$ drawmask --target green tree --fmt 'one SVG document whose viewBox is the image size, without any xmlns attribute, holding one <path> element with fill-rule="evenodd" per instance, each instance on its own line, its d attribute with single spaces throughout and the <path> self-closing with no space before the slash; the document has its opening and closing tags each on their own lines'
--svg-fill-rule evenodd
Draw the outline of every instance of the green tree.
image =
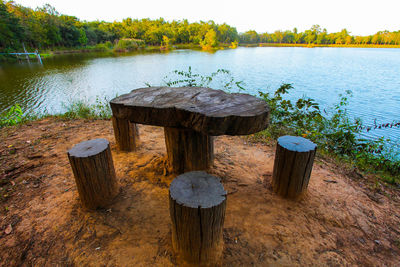
<svg viewBox="0 0 400 267">
<path fill-rule="evenodd" d="M 309 44 L 314 43 L 316 42 L 318 37 L 321 33 L 321 29 L 319 25 L 313 25 L 310 30 L 305 31 L 305 35 L 304 40 Z"/>
<path fill-rule="evenodd" d="M 240 42 L 245 43 L 258 43 L 260 40 L 260 38 L 257 32 L 253 30 L 250 30 L 240 35 Z"/>
<path fill-rule="evenodd" d="M 326 44 L 327 42 L 327 30 L 325 29 L 323 29 L 322 32 L 320 32 L 317 36 L 316 43 L 319 44 Z"/>
<path fill-rule="evenodd" d="M 9 13 L 7 7 L 2 0 L 0 2 L 0 49 L 3 50 L 6 48 L 13 49 L 20 47 L 20 43 L 23 38 L 23 29 L 20 24 L 18 18 L 11 13 Z"/>
<path fill-rule="evenodd" d="M 282 43 L 283 38 L 284 36 L 282 32 L 283 31 L 278 30 L 274 32 L 275 39 L 277 43 Z"/>
<path fill-rule="evenodd" d="M 296 28 L 284 31 L 278 30 L 270 34 L 266 32 L 260 34 L 252 30 L 239 34 L 235 28 L 225 23 L 217 24 L 213 21 L 202 21 L 190 23 L 186 20 L 169 22 L 161 18 L 154 20 L 146 18 L 142 19 L 126 18 L 122 22 L 88 21 L 80 21 L 77 17 L 60 14 L 52 6 L 48 5 L 34 9 L 19 5 L 12 1 L 0 0 L 0 49 L 10 51 L 21 48 L 22 40 L 27 47 L 36 49 L 58 47 L 74 47 L 107 43 L 107 47 L 113 44 L 117 44 L 120 40 L 131 40 L 138 46 L 142 46 L 144 42 L 151 45 L 165 45 L 167 40 L 169 45 L 175 43 L 192 43 L 209 49 L 215 47 L 220 43 L 233 44 L 237 42 L 249 44 L 268 43 L 349 44 L 371 44 L 400 45 L 400 32 L 381 31 L 371 36 L 353 36 L 345 29 L 335 33 L 328 33 L 318 25 L 314 25 L 308 30 L 301 32 Z"/>
<path fill-rule="evenodd" d="M 80 39 L 83 34 L 77 26 L 78 20 L 76 17 L 62 15 L 62 16 L 59 17 L 58 31 L 59 30 L 61 37 L 61 45 L 68 47 L 71 47 L 76 46 L 82 44 Z M 86 33 L 85 34 L 86 41 L 84 44 L 88 43 L 87 42 Z"/>
<path fill-rule="evenodd" d="M 208 30 L 204 37 L 203 41 L 201 43 L 201 47 L 204 49 L 210 49 L 215 48 L 218 44 L 216 32 L 212 29 Z"/>
<path fill-rule="evenodd" d="M 166 49 L 169 49 L 170 47 L 170 38 L 169 40 L 168 36 L 164 35 L 162 39 L 162 47 Z"/>
<path fill-rule="evenodd" d="M 345 44 L 348 45 L 353 43 L 353 37 L 349 35 L 347 37 L 346 35 Z"/>
<path fill-rule="evenodd" d="M 348 40 L 349 32 L 346 30 L 348 29 L 342 29 L 340 33 L 339 32 L 339 37 L 342 41 L 346 43 L 349 39 Z"/>
<path fill-rule="evenodd" d="M 41 34 L 43 37 L 43 45 L 47 47 L 53 47 L 60 44 L 62 38 L 60 33 L 60 29 L 59 25 L 60 25 L 58 17 L 59 15 L 55 8 L 48 4 L 47 4 L 41 8 L 38 8 L 35 14 L 39 22 L 42 26 L 41 30 Z"/>
<path fill-rule="evenodd" d="M 233 28 L 225 23 L 221 25 L 218 25 L 217 28 L 217 37 L 219 42 L 226 43 L 230 43 L 237 40 L 237 33 L 236 28 Z"/>
<path fill-rule="evenodd" d="M 298 33 L 298 32 L 297 28 L 294 28 L 293 30 L 294 40 L 293 38 L 294 43 L 301 43 L 303 36 L 303 34 L 302 33 Z"/>
<path fill-rule="evenodd" d="M 371 40 L 371 43 L 374 44 L 380 44 L 381 42 L 381 38 L 379 32 L 375 34 L 374 34 Z"/>
<path fill-rule="evenodd" d="M 285 43 L 294 43 L 294 33 L 292 31 L 288 30 L 284 32 L 283 33 L 283 37 L 282 42 Z"/>
<path fill-rule="evenodd" d="M 79 41 L 80 45 L 86 45 L 88 40 L 88 38 L 87 38 L 85 30 L 82 28 L 80 28 L 79 31 L 80 35 L 79 36 L 78 43 Z"/>
</svg>

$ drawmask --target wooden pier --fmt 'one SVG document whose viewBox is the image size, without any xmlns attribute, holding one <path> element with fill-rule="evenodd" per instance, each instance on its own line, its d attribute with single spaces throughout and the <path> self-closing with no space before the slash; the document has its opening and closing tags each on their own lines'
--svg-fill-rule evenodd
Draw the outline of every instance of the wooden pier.
<svg viewBox="0 0 400 267">
<path fill-rule="evenodd" d="M 29 63 L 29 55 L 35 55 L 38 60 L 39 63 L 42 64 L 43 64 L 41 58 L 40 54 L 36 51 L 37 52 L 30 53 L 26 52 L 20 53 L 0 53 L 0 54 L 7 55 L 16 55 L 18 59 L 19 58 L 18 56 L 22 55 L 26 55 L 26 57 Z"/>
</svg>

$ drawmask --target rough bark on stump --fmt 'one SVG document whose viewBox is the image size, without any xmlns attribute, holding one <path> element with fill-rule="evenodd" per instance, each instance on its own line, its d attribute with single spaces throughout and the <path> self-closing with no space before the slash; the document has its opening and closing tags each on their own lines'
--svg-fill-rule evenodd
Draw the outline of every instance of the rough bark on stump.
<svg viewBox="0 0 400 267">
<path fill-rule="evenodd" d="M 165 127 L 164 129 L 166 146 L 168 157 L 168 162 L 174 173 L 180 174 L 188 171 L 207 170 L 213 163 L 213 137 L 188 129 Z"/>
<path fill-rule="evenodd" d="M 118 190 L 116 179 L 109 142 L 105 139 L 96 139 L 82 142 L 76 145 L 67 152 L 68 156 L 74 175 L 80 198 L 83 206 L 89 209 L 95 209 L 99 207 L 106 207 L 117 194 Z"/>
<path fill-rule="evenodd" d="M 298 196 L 306 190 L 308 185 L 317 147 L 314 143 L 302 137 L 287 136 L 283 136 L 278 139 L 275 157 L 272 181 L 273 191 L 283 197 L 294 198 Z"/>
<path fill-rule="evenodd" d="M 136 147 L 136 145 L 138 138 L 138 129 L 136 125 L 137 124 L 132 123 L 128 120 L 119 118 L 113 116 L 112 119 L 113 126 L 114 132 L 115 137 L 118 148 L 122 151 L 134 151 Z"/>
<path fill-rule="evenodd" d="M 172 222 L 172 242 L 179 261 L 196 265 L 205 266 L 213 266 L 218 265 L 222 254 L 223 244 L 222 236 L 226 205 L 226 192 L 220 182 L 220 179 L 204 172 L 196 171 L 183 174 L 175 178 L 171 183 L 169 191 L 170 214 Z"/>
</svg>

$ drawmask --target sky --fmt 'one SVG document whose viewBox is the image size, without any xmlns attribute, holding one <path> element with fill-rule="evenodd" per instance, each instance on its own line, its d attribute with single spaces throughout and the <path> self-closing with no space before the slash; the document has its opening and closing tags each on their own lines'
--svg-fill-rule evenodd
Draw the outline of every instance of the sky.
<svg viewBox="0 0 400 267">
<path fill-rule="evenodd" d="M 255 30 L 259 33 L 270 32 L 277 30 L 291 30 L 296 26 L 300 32 L 309 29 L 312 25 L 317 24 L 331 32 L 337 32 L 345 28 L 353 35 L 370 35 L 382 30 L 396 31 L 400 30 L 400 21 L 399 17 L 400 5 L 400 0 L 263 0 L 229 0 L 203 0 L 199 1 L 181 0 L 97 0 L 13 0 L 18 4 L 33 8 L 47 3 L 55 7 L 59 13 L 75 16 L 82 20 L 93 21 L 91 20 L 119 21 L 128 17 L 141 19 L 146 18 L 156 19 L 162 17 L 169 21 L 186 19 L 190 22 L 214 20 L 217 24 L 226 23 L 236 28 L 240 33 L 249 30 Z"/>
</svg>

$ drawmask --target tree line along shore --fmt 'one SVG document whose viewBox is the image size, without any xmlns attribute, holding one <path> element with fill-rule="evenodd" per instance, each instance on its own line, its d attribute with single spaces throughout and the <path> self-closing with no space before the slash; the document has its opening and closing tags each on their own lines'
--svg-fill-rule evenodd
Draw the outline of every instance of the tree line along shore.
<svg viewBox="0 0 400 267">
<path fill-rule="evenodd" d="M 74 16 L 61 14 L 53 7 L 48 4 L 34 9 L 22 6 L 10 1 L 0 0 L 0 53 L 21 52 L 24 46 L 29 50 L 38 50 L 42 53 L 48 51 L 73 51 L 71 52 L 112 50 L 120 52 L 149 47 L 155 47 L 163 49 L 169 49 L 173 47 L 184 48 L 191 48 L 196 47 L 206 49 L 212 49 L 220 47 L 226 47 L 235 48 L 239 45 L 246 46 L 305 46 L 310 47 L 327 46 L 350 47 L 400 47 L 400 31 L 379 31 L 373 35 L 363 36 L 353 36 L 347 29 L 334 33 L 329 33 L 318 25 L 314 25 L 308 30 L 300 32 L 296 29 L 283 31 L 279 30 L 272 33 L 258 33 L 252 29 L 241 34 L 233 27 L 225 23 L 219 25 L 213 21 L 203 21 L 191 23 L 187 20 L 173 21 L 167 21 L 162 18 L 153 20 L 148 18 L 142 19 L 127 18 L 121 21 L 108 22 L 102 21 L 83 21 Z"/>
</svg>

